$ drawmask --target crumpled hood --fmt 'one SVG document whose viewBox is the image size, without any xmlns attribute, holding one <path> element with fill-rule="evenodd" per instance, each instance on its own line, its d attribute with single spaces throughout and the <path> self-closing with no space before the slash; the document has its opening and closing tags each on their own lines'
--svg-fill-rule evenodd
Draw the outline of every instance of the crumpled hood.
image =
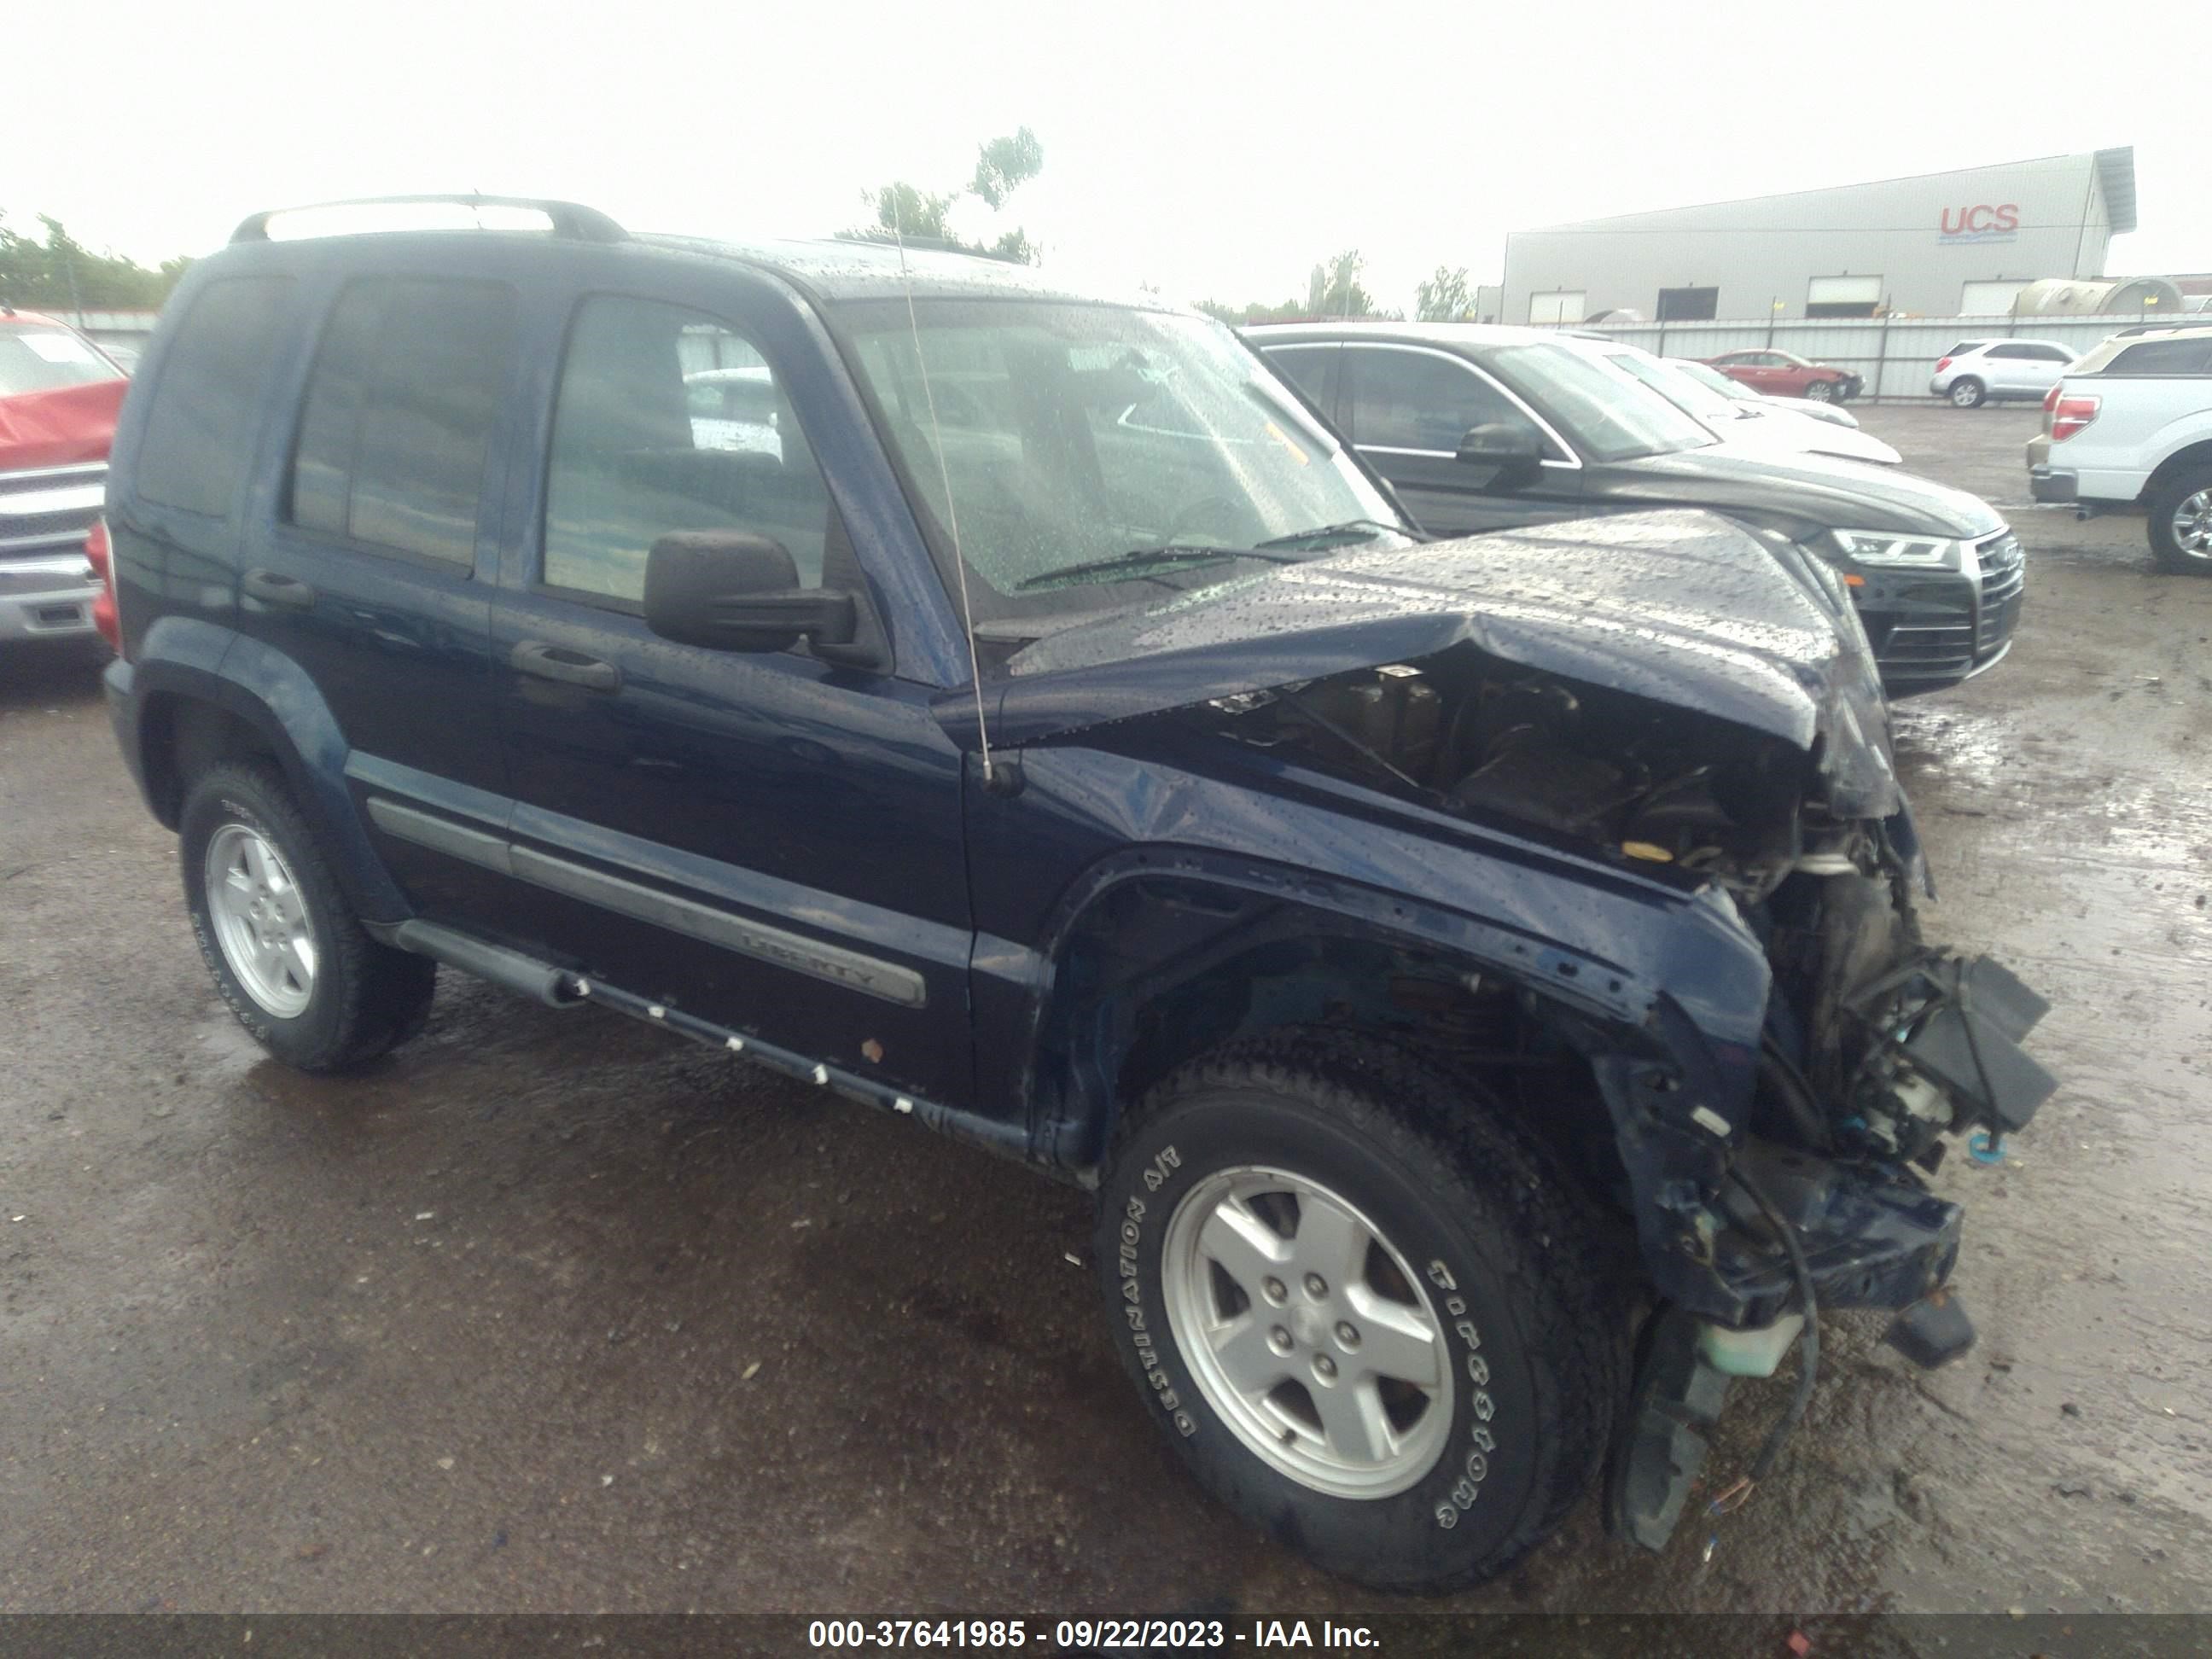
<svg viewBox="0 0 2212 1659">
<path fill-rule="evenodd" d="M 1844 528 L 1972 538 L 1999 531 L 2003 520 L 1982 497 L 1899 470 L 1873 471 L 1862 462 L 1814 453 L 1785 455 L 1725 442 L 1711 447 L 1647 457 L 1622 464 L 1610 471 L 1605 494 L 1613 501 L 1648 501 L 1653 506 L 1692 504 L 1793 521 L 1799 537 L 1815 529 Z"/>
<path fill-rule="evenodd" d="M 117 417 L 130 381 L 118 379 L 0 398 L 0 472 L 19 471 L 106 459 L 111 447 Z"/>
<path fill-rule="evenodd" d="M 1609 516 L 1394 550 L 1354 550 L 1211 585 L 1057 632 L 1014 655 L 1006 678 L 986 689 L 994 743 L 1012 746 L 1230 695 L 1429 656 L 1465 642 L 1502 659 L 1733 721 L 1821 754 L 1839 811 L 1887 817 L 1900 799 L 1889 762 L 1887 714 L 1870 664 L 1810 592 L 1752 533 L 1711 513 L 1675 511 Z M 963 691 L 938 700 L 940 721 L 964 747 L 975 744 L 973 695 Z"/>
</svg>

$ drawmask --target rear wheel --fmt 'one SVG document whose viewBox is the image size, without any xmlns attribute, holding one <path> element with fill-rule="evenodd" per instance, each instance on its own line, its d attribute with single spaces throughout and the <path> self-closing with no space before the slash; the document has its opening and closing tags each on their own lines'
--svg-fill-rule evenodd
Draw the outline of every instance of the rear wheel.
<svg viewBox="0 0 2212 1659">
<path fill-rule="evenodd" d="M 1462 1587 L 1498 1574 L 1554 1529 L 1595 1474 L 1625 1384 L 1626 1322 L 1600 1257 L 1600 1224 L 1550 1161 L 1426 1064 L 1394 1048 L 1340 1034 L 1299 1031 L 1231 1046 L 1174 1074 L 1124 1121 L 1103 1188 L 1098 1256 L 1111 1322 L 1127 1366 L 1191 1471 L 1221 1501 L 1327 1569 L 1381 1588 L 1435 1592 Z"/>
<path fill-rule="evenodd" d="M 312 830 L 276 774 L 260 764 L 228 762 L 203 773 L 188 791 L 180 817 L 180 855 L 188 908 L 198 945 L 221 994 L 241 1024 L 276 1058 L 307 1072 L 342 1072 L 364 1064 L 422 1029 L 434 994 L 435 964 L 427 958 L 380 945 L 363 932 L 316 845 Z"/>
<path fill-rule="evenodd" d="M 1986 399 L 1986 388 L 1983 382 L 1972 376 L 1962 376 L 1954 382 L 1948 395 L 1954 405 L 1964 409 L 1979 407 Z"/>
<path fill-rule="evenodd" d="M 2160 567 L 2173 573 L 2212 574 L 2212 465 L 2199 465 L 2178 473 L 2152 490 L 2148 501 L 2148 532 L 2152 550 Z"/>
</svg>

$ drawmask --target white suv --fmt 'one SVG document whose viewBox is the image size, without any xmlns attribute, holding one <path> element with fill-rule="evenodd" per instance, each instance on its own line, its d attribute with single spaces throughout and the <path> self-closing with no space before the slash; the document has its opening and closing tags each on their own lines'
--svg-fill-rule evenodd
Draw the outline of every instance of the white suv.
<svg viewBox="0 0 2212 1659">
<path fill-rule="evenodd" d="M 2069 347 L 2051 342 L 2029 339 L 1962 340 L 1938 361 L 1929 383 L 1930 391 L 1962 408 L 1972 408 L 1991 400 L 2043 398 L 2076 356 Z"/>
<path fill-rule="evenodd" d="M 2027 445 L 2031 490 L 2037 501 L 2073 504 L 2083 514 L 2141 505 L 2148 510 L 2149 542 L 2160 564 L 2169 570 L 2212 574 L 2212 325 L 2109 339 L 2075 363 L 2045 398 L 2045 431 Z"/>
</svg>

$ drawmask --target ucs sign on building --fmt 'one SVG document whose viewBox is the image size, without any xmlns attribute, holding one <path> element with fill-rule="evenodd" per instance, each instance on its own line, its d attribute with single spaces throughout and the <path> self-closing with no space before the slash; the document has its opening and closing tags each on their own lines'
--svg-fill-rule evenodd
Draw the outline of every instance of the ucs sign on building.
<svg viewBox="0 0 2212 1659">
<path fill-rule="evenodd" d="M 2125 148 L 1698 206 L 1663 210 L 1512 233 L 1507 243 L 1501 322 L 1573 323 L 1623 309 L 1652 320 L 1873 315 L 1886 310 L 1934 316 L 2003 313 L 2015 292 L 2036 278 L 2102 276 L 2110 236 L 2136 228 L 2132 149 Z"/>
</svg>

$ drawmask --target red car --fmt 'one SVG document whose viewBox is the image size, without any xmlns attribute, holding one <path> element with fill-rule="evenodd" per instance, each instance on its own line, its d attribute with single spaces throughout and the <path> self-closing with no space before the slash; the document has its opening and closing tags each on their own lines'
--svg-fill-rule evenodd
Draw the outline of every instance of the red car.
<svg viewBox="0 0 2212 1659">
<path fill-rule="evenodd" d="M 80 334 L 52 319 L 0 306 L 0 649 L 19 641 L 91 635 L 97 629 L 94 605 L 101 593 L 87 549 L 88 536 L 102 511 L 109 449 L 128 380 L 120 368 Z"/>
<path fill-rule="evenodd" d="M 1861 376 L 1780 350 L 1761 349 L 1734 351 L 1704 361 L 1739 382 L 1768 396 L 1802 398 L 1821 402 L 1843 402 L 1856 395 L 1863 386 Z"/>
</svg>

